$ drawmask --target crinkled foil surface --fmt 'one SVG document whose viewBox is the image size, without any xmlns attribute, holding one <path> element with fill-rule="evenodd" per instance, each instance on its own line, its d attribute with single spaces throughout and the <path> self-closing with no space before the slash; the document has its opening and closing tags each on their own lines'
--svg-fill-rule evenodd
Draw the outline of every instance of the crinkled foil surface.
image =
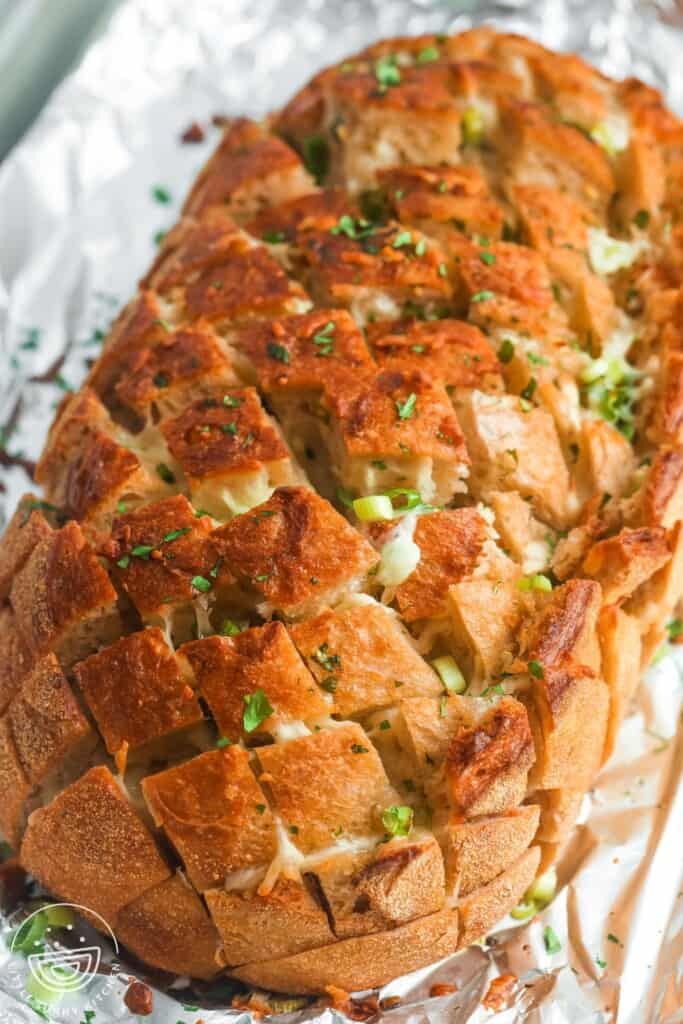
<svg viewBox="0 0 683 1024">
<path fill-rule="evenodd" d="M 78 386 L 105 330 L 154 256 L 155 236 L 173 223 L 184 193 L 218 138 L 210 126 L 201 145 L 181 145 L 179 135 L 193 120 L 208 124 L 213 113 L 259 115 L 281 104 L 312 72 L 381 36 L 435 30 L 456 31 L 483 20 L 536 38 L 554 48 L 578 51 L 612 76 L 635 74 L 661 88 L 678 114 L 683 113 L 683 2 L 656 5 L 635 0 L 549 0 L 487 4 L 443 0 L 127 0 L 83 62 L 54 95 L 32 131 L 0 168 L 0 421 L 2 425 L 0 519 L 8 518 L 23 490 L 62 391 Z M 488 943 L 384 987 L 381 997 L 400 997 L 399 1004 L 374 1016 L 391 1024 L 459 1024 L 494 1021 L 498 1024 L 679 1024 L 683 1021 L 683 658 L 667 650 L 649 671 L 623 727 L 617 749 L 584 802 L 581 821 L 559 866 L 560 892 L 551 906 L 528 925 L 513 927 L 504 923 Z M 97 976 L 84 994 L 70 995 L 46 1010 L 49 1020 L 93 1024 L 134 1019 L 124 1004 L 125 977 Z M 153 1024 L 212 1024 L 218 1020 L 251 1024 L 252 1011 L 204 1007 L 201 995 L 178 989 L 154 992 Z M 41 1020 L 25 1000 L 26 960 L 12 956 L 0 940 L 0 1024 Z M 521 980 L 513 1005 L 495 1014 L 480 1002 L 497 973 L 513 973 Z M 348 1018 L 317 1002 L 276 1019 L 336 1024 Z M 549 955 L 542 939 L 547 924 L 561 940 L 561 951 Z M 457 985 L 457 992 L 430 999 L 433 984 Z M 123 960 L 123 975 L 145 976 Z"/>
</svg>

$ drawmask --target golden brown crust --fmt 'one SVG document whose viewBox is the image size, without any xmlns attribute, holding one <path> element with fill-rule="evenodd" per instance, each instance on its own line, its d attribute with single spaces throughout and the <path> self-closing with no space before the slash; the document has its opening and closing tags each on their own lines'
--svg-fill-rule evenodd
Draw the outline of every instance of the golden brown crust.
<svg viewBox="0 0 683 1024">
<path fill-rule="evenodd" d="M 83 904 L 109 921 L 114 920 L 118 911 L 148 889 L 169 877 L 170 870 L 162 859 L 149 832 L 131 809 L 106 767 L 95 767 L 68 787 L 47 806 L 31 814 L 21 848 L 21 856 L 23 865 L 52 892 L 63 899 Z"/>
<path fill-rule="evenodd" d="M 331 695 L 330 712 L 345 717 L 393 704 L 399 694 L 405 698 L 421 694 L 439 695 L 441 685 L 436 675 L 416 652 L 405 633 L 389 612 L 380 606 L 363 604 L 334 612 L 327 610 L 315 618 L 291 626 L 291 637 L 320 685 Z"/>
<path fill-rule="evenodd" d="M 36 655 L 41 655 L 53 648 L 64 663 L 71 664 L 80 653 L 97 645 L 92 629 L 109 627 L 116 622 L 116 594 L 106 574 L 85 540 L 78 524 L 73 521 L 46 537 L 38 544 L 22 569 L 14 578 L 10 598 L 18 626 L 29 649 Z"/>
<path fill-rule="evenodd" d="M 54 894 L 105 913 L 131 951 L 160 969 L 210 978 L 220 969 L 289 991 L 374 985 L 481 937 L 559 855 L 629 704 L 638 671 L 664 640 L 683 580 L 681 416 L 683 407 L 683 223 L 683 128 L 656 91 L 632 79 L 617 85 L 572 54 L 559 55 L 528 39 L 481 26 L 455 37 L 428 35 L 383 41 L 318 74 L 281 113 L 262 121 L 231 119 L 135 297 L 118 317 L 82 391 L 63 398 L 37 471 L 48 501 L 27 495 L 0 545 L 0 827 L 16 846 L 27 829 L 20 863 Z M 124 797 L 145 800 L 161 841 L 186 867 L 174 875 Z M 113 756 L 120 779 L 103 767 L 82 771 Z"/>
<path fill-rule="evenodd" d="M 257 470 L 262 466 L 287 460 L 288 451 L 277 428 L 267 415 L 254 388 L 233 389 L 220 391 L 191 405 L 177 417 L 162 423 L 162 430 L 171 453 L 180 465 L 191 488 L 207 478 L 222 478 L 229 480 L 232 475 Z"/>
<path fill-rule="evenodd" d="M 208 906 L 220 936 L 220 958 L 225 965 L 232 966 L 291 955 L 329 943 L 333 938 L 325 912 L 314 899 L 306 886 L 297 882 L 281 880 L 267 893 L 230 891 L 223 889 L 212 889 L 204 893 Z"/>
<path fill-rule="evenodd" d="M 304 610 L 307 604 L 323 602 L 327 592 L 349 583 L 369 570 L 378 559 L 369 544 L 362 539 L 325 500 L 305 488 L 283 487 L 275 491 L 270 499 L 248 513 L 237 517 L 214 533 L 215 542 L 237 578 L 254 587 L 274 607 L 294 616 Z"/>
<path fill-rule="evenodd" d="M 277 991 L 321 992 L 331 985 L 349 991 L 378 987 L 395 977 L 428 964 L 453 952 L 458 944 L 458 912 L 444 910 L 390 930 L 343 940 L 289 957 L 242 966 L 233 972 L 236 977 L 251 984 Z"/>
<path fill-rule="evenodd" d="M 441 617 L 447 613 L 447 597 L 450 586 L 471 575 L 478 561 L 487 534 L 485 521 L 475 509 L 459 509 L 440 512 L 420 517 L 412 538 L 420 551 L 420 559 L 414 571 L 396 590 L 396 600 L 400 613 L 406 622 L 432 617 Z"/>
<path fill-rule="evenodd" d="M 272 734 L 278 726 L 288 722 L 315 719 L 328 713 L 328 705 L 302 661 L 282 623 L 274 621 L 260 627 L 245 630 L 233 637 L 209 637 L 184 645 L 179 653 L 190 662 L 196 683 L 214 718 L 222 736 L 234 741 L 249 739 L 250 735 Z M 246 731 L 244 725 L 245 700 L 258 691 L 263 692 L 273 711 L 257 726 Z"/>
<path fill-rule="evenodd" d="M 475 326 L 459 320 L 441 319 L 432 321 L 404 320 L 392 322 L 379 322 L 369 325 L 366 332 L 380 365 L 389 368 L 421 371 L 455 393 L 462 389 L 497 390 L 502 386 L 499 363 L 494 351 L 481 331 Z"/>
<path fill-rule="evenodd" d="M 113 755 L 131 750 L 201 722 L 202 712 L 194 693 L 184 680 L 172 651 L 168 646 L 159 628 L 149 628 L 116 641 L 104 650 L 75 665 L 73 671 L 78 685 L 104 739 L 108 751 Z"/>
<path fill-rule="evenodd" d="M 448 891 L 463 896 L 489 883 L 522 855 L 533 839 L 538 826 L 540 811 L 538 806 L 530 805 L 517 808 L 494 817 L 464 820 L 453 818 L 446 827 L 445 838 L 446 875 Z"/>
<path fill-rule="evenodd" d="M 61 767 L 67 759 L 75 757 L 79 750 L 90 749 L 95 746 L 95 736 L 54 655 L 50 654 L 39 660 L 23 680 L 7 711 L 7 716 L 20 763 L 28 780 L 35 785 L 41 783 L 52 771 Z"/>
<path fill-rule="evenodd" d="M 142 786 L 144 795 L 156 824 L 162 826 L 183 859 L 189 879 L 200 892 L 223 883 L 228 873 L 247 867 L 267 865 L 275 854 L 275 836 L 273 818 L 264 795 L 251 770 L 247 752 L 236 745 L 202 754 L 179 766 L 144 778 Z"/>
<path fill-rule="evenodd" d="M 486 885 L 470 893 L 459 902 L 458 908 L 461 929 L 458 944 L 460 949 L 484 937 L 495 922 L 517 904 L 534 879 L 540 859 L 540 850 L 536 845 L 527 851 L 512 865 Z"/>
<path fill-rule="evenodd" d="M 367 735 L 359 725 L 349 723 L 280 744 L 259 748 L 258 757 L 262 769 L 260 780 L 272 795 L 273 807 L 283 818 L 291 834 L 291 842 L 304 853 L 329 846 L 337 834 L 347 836 L 381 834 L 380 818 L 383 811 L 397 802 L 396 795 L 389 784 L 382 762 Z"/>
<path fill-rule="evenodd" d="M 52 528 L 44 513 L 51 514 L 57 510 L 50 504 L 29 492 L 22 497 L 13 516 L 7 525 L 0 541 L 0 598 L 6 599 L 11 589 L 13 578 L 22 568 L 35 548 L 52 533 Z"/>
<path fill-rule="evenodd" d="M 312 185 L 297 156 L 282 140 L 264 133 L 260 125 L 245 118 L 237 118 L 230 122 L 217 149 L 196 180 L 183 208 L 183 214 L 197 215 L 214 206 L 229 210 L 236 218 L 251 214 L 262 205 L 272 201 L 273 193 L 295 194 L 307 191 Z"/>
<path fill-rule="evenodd" d="M 181 874 L 176 874 L 149 889 L 121 909 L 112 924 L 118 939 L 144 962 L 166 971 L 202 978 L 212 978 L 220 969 L 216 960 L 217 932 L 200 899 Z"/>
<path fill-rule="evenodd" d="M 329 376 L 341 367 L 356 374 L 373 370 L 374 364 L 362 336 L 350 314 L 346 310 L 324 309 L 298 316 L 282 318 L 247 326 L 235 337 L 235 345 L 249 360 L 256 376 L 259 387 L 267 393 L 283 390 L 322 391 Z"/>
</svg>

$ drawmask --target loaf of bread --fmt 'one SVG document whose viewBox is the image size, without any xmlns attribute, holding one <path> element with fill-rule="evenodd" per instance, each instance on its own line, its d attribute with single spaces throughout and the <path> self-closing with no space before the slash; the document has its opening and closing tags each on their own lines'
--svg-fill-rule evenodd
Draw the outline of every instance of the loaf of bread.
<svg viewBox="0 0 683 1024">
<path fill-rule="evenodd" d="M 653 90 L 635 79 L 615 83 L 572 55 L 557 55 L 524 38 L 479 28 L 454 37 L 393 38 L 318 74 L 283 110 L 262 122 L 231 120 L 135 296 L 117 319 L 83 388 L 62 401 L 35 474 L 43 496 L 26 495 L 0 543 L 0 827 L 25 868 L 55 897 L 92 908 L 139 959 L 170 972 L 207 979 L 223 971 L 265 989 L 300 993 L 374 987 L 484 937 L 550 866 L 573 826 L 584 795 L 609 753 L 641 671 L 661 643 L 683 584 L 683 127 Z"/>
</svg>

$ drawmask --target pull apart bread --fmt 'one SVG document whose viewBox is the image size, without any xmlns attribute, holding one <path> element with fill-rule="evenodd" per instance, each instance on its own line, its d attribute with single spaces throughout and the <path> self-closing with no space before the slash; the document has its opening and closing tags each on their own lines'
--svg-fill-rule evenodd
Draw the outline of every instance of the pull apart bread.
<svg viewBox="0 0 683 1024">
<path fill-rule="evenodd" d="M 584 794 L 608 756 L 642 668 L 662 642 L 683 581 L 683 128 L 652 89 L 633 79 L 616 84 L 574 56 L 554 54 L 523 38 L 479 28 L 458 36 L 391 39 L 317 75 L 283 110 L 263 123 L 230 122 L 135 297 L 119 316 L 82 391 L 64 398 L 35 475 L 45 498 L 26 495 L 1 541 L 0 826 L 25 868 L 54 895 L 102 914 L 133 955 L 168 971 L 207 979 L 221 971 L 271 990 L 306 992 L 373 987 L 479 939 L 514 907 L 570 834 Z"/>
</svg>

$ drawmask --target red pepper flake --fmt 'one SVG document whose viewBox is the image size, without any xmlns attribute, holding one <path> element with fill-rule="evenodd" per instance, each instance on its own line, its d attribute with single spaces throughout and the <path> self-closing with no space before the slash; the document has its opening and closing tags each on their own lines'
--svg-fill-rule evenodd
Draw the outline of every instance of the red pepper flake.
<svg viewBox="0 0 683 1024">
<path fill-rule="evenodd" d="M 124 1003 L 133 1015 L 144 1016 L 148 1016 L 152 1014 L 153 1010 L 153 992 L 147 985 L 139 981 L 133 981 L 129 986 L 124 996 Z"/>
<path fill-rule="evenodd" d="M 518 980 L 516 976 L 512 974 L 504 974 L 492 980 L 488 990 L 482 1001 L 482 1006 L 495 1012 L 501 1011 L 509 1006 Z"/>
<path fill-rule="evenodd" d="M 181 135 L 181 142 L 185 144 L 200 143 L 205 140 L 205 132 L 203 128 L 199 123 L 195 121 L 190 124 Z"/>
<path fill-rule="evenodd" d="M 429 994 L 431 998 L 437 998 L 445 995 L 452 994 L 458 991 L 458 987 L 456 985 L 449 983 L 435 983 L 430 987 Z"/>
</svg>

